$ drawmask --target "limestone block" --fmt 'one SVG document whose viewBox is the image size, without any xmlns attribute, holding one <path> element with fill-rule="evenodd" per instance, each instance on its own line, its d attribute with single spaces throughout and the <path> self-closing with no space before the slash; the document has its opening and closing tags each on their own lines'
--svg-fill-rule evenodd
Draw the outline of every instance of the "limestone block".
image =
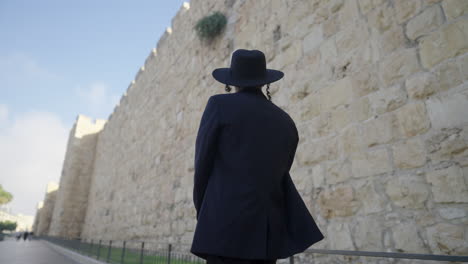
<svg viewBox="0 0 468 264">
<path fill-rule="evenodd" d="M 449 220 L 456 219 L 460 218 L 465 217 L 468 211 L 467 208 L 446 207 L 445 207 L 443 208 L 439 208 L 438 213 L 444 218 Z"/>
<path fill-rule="evenodd" d="M 372 150 L 364 152 L 361 152 L 356 155 L 352 157 L 351 161 L 352 167 L 352 173 L 353 177 L 366 177 L 379 174 L 388 172 L 392 170 L 389 158 L 386 149 L 375 149 L 377 150 Z"/>
<path fill-rule="evenodd" d="M 454 57 L 465 53 L 468 49 L 468 20 L 463 19 L 447 25 L 425 37 L 421 38 L 419 51 L 422 64 L 424 68 L 429 69 L 436 64 L 446 59 Z"/>
<path fill-rule="evenodd" d="M 377 32 L 382 33 L 386 31 L 391 28 L 393 24 L 395 24 L 396 21 L 395 10 L 392 6 L 387 3 L 382 5 L 369 13 L 368 16 L 369 26 L 370 26 L 377 31 Z"/>
<path fill-rule="evenodd" d="M 339 22 L 338 20 L 338 16 L 333 16 L 323 23 L 323 34 L 324 38 L 328 38 L 332 36 L 338 32 L 340 28 Z"/>
<path fill-rule="evenodd" d="M 441 8 L 437 5 L 428 8 L 418 15 L 409 21 L 406 26 L 406 33 L 409 39 L 414 40 L 421 36 L 422 36 L 438 28 L 443 22 L 443 14 Z"/>
<path fill-rule="evenodd" d="M 363 44 L 366 42 L 369 37 L 369 33 L 365 24 L 361 22 L 351 24 L 351 22 L 347 22 L 349 23 L 344 24 L 345 28 L 338 32 L 335 37 L 336 39 L 336 43 L 338 54 L 347 55 L 352 51 L 358 48 L 362 48 Z"/>
<path fill-rule="evenodd" d="M 361 122 L 368 119 L 372 116 L 371 106 L 370 101 L 368 97 L 363 97 L 351 103 L 349 109 L 351 116 L 352 120 L 356 122 Z"/>
<path fill-rule="evenodd" d="M 345 0 L 343 6 L 340 11 L 339 14 L 339 19 L 341 28 L 343 28 L 351 23 L 358 20 L 360 17 L 358 5 L 357 0 Z"/>
<path fill-rule="evenodd" d="M 468 55 L 460 57 L 459 57 L 458 61 L 461 75 L 465 78 L 462 79 L 467 80 L 468 80 Z"/>
<path fill-rule="evenodd" d="M 291 42 L 290 44 L 285 46 L 282 50 L 277 56 L 277 59 L 280 64 L 284 66 L 290 65 L 296 63 L 302 55 L 302 51 L 301 46 L 299 42 Z"/>
<path fill-rule="evenodd" d="M 331 113 L 330 122 L 332 131 L 338 131 L 352 122 L 351 115 L 351 113 L 348 107 L 338 107 L 334 110 Z"/>
<path fill-rule="evenodd" d="M 372 104 L 372 108 L 374 113 L 379 114 L 379 115 L 387 112 L 392 111 L 403 105 L 406 101 L 406 92 L 402 89 L 400 85 L 395 85 L 393 86 L 376 92 L 369 95 L 369 99 Z"/>
<path fill-rule="evenodd" d="M 419 235 L 418 228 L 414 223 L 408 222 L 404 222 L 392 228 L 395 245 L 395 249 L 401 252 L 416 253 L 429 253 L 429 250 L 425 247 L 423 242 Z"/>
<path fill-rule="evenodd" d="M 398 127 L 397 120 L 393 112 L 385 115 L 379 116 L 377 118 L 368 120 L 362 124 L 362 136 L 365 146 L 370 147 L 381 144 L 392 142 L 400 137 Z"/>
<path fill-rule="evenodd" d="M 339 105 L 346 104 L 350 104 L 352 97 L 352 92 L 351 83 L 349 78 L 345 78 L 335 82 L 331 86 L 324 88 L 319 91 L 321 100 L 320 103 L 320 109 L 323 111 L 328 111 L 335 107 Z"/>
<path fill-rule="evenodd" d="M 419 68 L 415 49 L 403 49 L 393 53 L 388 56 L 381 62 L 380 67 L 380 72 L 382 80 L 385 86 L 389 86 L 393 84 L 403 78 L 405 78 L 413 73 L 418 72 Z"/>
<path fill-rule="evenodd" d="M 427 228 L 427 235 L 429 243 L 431 249 L 434 254 L 461 255 L 466 255 L 468 252 L 468 243 L 465 237 L 465 228 L 461 225 L 456 225 L 445 223 L 439 223 L 431 227 Z"/>
<path fill-rule="evenodd" d="M 427 111 L 433 128 L 438 129 L 445 128 L 449 128 L 462 125 L 468 122 L 468 116 L 466 113 L 466 109 L 468 109 L 468 100 L 466 99 L 468 95 L 468 85 L 458 90 L 453 93 L 447 94 L 441 94 L 430 98 L 426 101 Z"/>
<path fill-rule="evenodd" d="M 320 210 L 322 216 L 328 219 L 338 217 L 350 216 L 355 214 L 359 208 L 359 203 L 355 200 L 353 188 L 349 186 L 341 186 L 334 189 L 328 189 L 321 192 L 319 196 L 318 203 Z"/>
<path fill-rule="evenodd" d="M 430 122 L 426 110 L 424 103 L 417 102 L 415 103 L 410 103 L 405 105 L 397 110 L 396 113 L 398 121 L 401 134 L 407 137 L 411 137 L 426 132 L 430 127 Z"/>
<path fill-rule="evenodd" d="M 394 26 L 382 34 L 379 43 L 381 48 L 379 52 L 381 52 L 384 54 L 388 54 L 402 47 L 404 47 L 406 41 L 402 26 Z M 411 2 L 413 1 L 409 1 L 407 2 Z"/>
<path fill-rule="evenodd" d="M 380 5 L 385 1 L 383 0 L 362 0 L 358 1 L 360 8 L 364 15 L 365 14 L 366 14 L 371 10 Z"/>
<path fill-rule="evenodd" d="M 428 72 L 423 72 L 414 75 L 407 79 L 405 84 L 408 95 L 412 98 L 417 99 L 422 99 L 427 97 L 435 93 L 439 88 L 438 84 L 438 80 L 435 74 Z"/>
<path fill-rule="evenodd" d="M 327 232 L 326 236 L 331 239 L 330 240 L 330 247 L 331 247 L 338 250 L 355 250 L 355 248 L 352 241 L 351 234 L 348 224 L 344 223 L 333 222 L 327 225 Z"/>
<path fill-rule="evenodd" d="M 316 117 L 306 124 L 302 130 L 303 132 L 304 137 L 311 139 L 314 139 L 323 137 L 328 136 L 331 130 L 330 128 L 331 126 L 330 121 L 331 115 L 329 112 L 325 112 Z"/>
<path fill-rule="evenodd" d="M 377 90 L 378 90 L 378 81 L 376 77 L 376 74 L 373 73 L 371 68 L 367 68 L 351 76 L 350 75 L 351 81 L 351 85 L 355 99 L 364 96 Z"/>
<path fill-rule="evenodd" d="M 446 15 L 447 19 L 453 19 L 466 14 L 468 13 L 468 1 L 462 0 L 446 0 L 442 2 L 442 6 Z"/>
<path fill-rule="evenodd" d="M 383 234 L 382 225 L 378 219 L 369 217 L 365 217 L 357 221 L 356 225 L 352 227 L 351 235 L 354 239 L 357 249 L 357 250 L 372 251 L 381 251 L 383 248 L 382 242 L 383 238 L 382 239 Z"/>
<path fill-rule="evenodd" d="M 457 86 L 463 82 L 463 77 L 462 77 L 459 69 L 456 64 L 450 61 L 449 61 L 439 64 L 434 70 L 434 72 L 438 81 L 438 91 L 443 91 Z"/>
<path fill-rule="evenodd" d="M 340 135 L 340 148 L 344 153 L 345 154 L 349 155 L 353 155 L 357 153 L 362 150 L 364 145 L 361 141 L 362 139 L 361 134 L 357 125 L 352 125 L 344 129 Z"/>
<path fill-rule="evenodd" d="M 341 159 L 342 160 L 338 160 L 327 163 L 326 166 L 327 173 L 326 182 L 329 184 L 335 184 L 341 182 L 343 182 L 350 178 L 351 178 L 351 165 L 349 161 Z"/>
<path fill-rule="evenodd" d="M 432 163 L 438 163 L 443 161 L 456 160 L 458 156 L 461 156 L 461 160 L 467 157 L 463 152 L 468 152 L 468 136 L 465 130 L 465 134 L 460 128 L 453 128 L 451 129 L 443 129 L 434 134 L 426 140 L 426 146 L 429 152 Z"/>
<path fill-rule="evenodd" d="M 429 172 L 426 175 L 427 180 L 432 186 L 432 190 L 434 197 L 434 202 L 445 203 L 452 203 L 450 202 L 459 203 L 464 203 L 468 202 L 468 190 L 467 185 L 463 176 L 462 170 L 459 166 L 455 165 L 450 167 Z"/>
<path fill-rule="evenodd" d="M 324 139 L 308 143 L 303 144 L 298 147 L 297 159 L 298 158 L 299 165 L 312 165 L 320 162 L 326 160 L 332 160 L 336 159 L 337 155 L 337 142 L 336 137 L 332 138 Z"/>
<path fill-rule="evenodd" d="M 303 53 L 306 54 L 318 47 L 323 40 L 323 33 L 322 26 L 318 25 L 311 29 L 309 34 L 305 37 L 302 43 L 302 45 Z"/>
<path fill-rule="evenodd" d="M 385 200 L 383 196 L 376 192 L 375 187 L 372 181 L 353 181 L 353 187 L 355 191 L 355 196 L 357 201 L 358 201 L 362 204 L 361 211 L 364 215 L 367 215 L 383 211 L 385 208 Z"/>
<path fill-rule="evenodd" d="M 300 120 L 303 121 L 307 121 L 311 120 L 315 117 L 317 117 L 320 113 L 320 99 L 317 93 L 311 93 L 306 96 L 301 103 L 300 112 Z"/>
<path fill-rule="evenodd" d="M 397 0 L 394 2 L 395 8 L 396 18 L 399 24 L 400 23 L 401 24 L 405 22 L 419 12 L 421 8 L 421 2 L 417 0 L 409 0 L 411 1 L 405 0 Z"/>
<path fill-rule="evenodd" d="M 430 192 L 429 188 L 422 177 L 416 176 L 403 175 L 403 176 L 392 178 L 386 183 L 385 189 L 388 196 L 394 204 L 398 206 L 403 208 L 416 209 L 420 209 L 425 207 L 425 203 L 429 196 Z"/>
<path fill-rule="evenodd" d="M 425 147 L 424 143 L 421 138 L 413 138 L 399 142 L 392 146 L 393 156 L 395 167 L 404 169 L 420 167 L 424 165 L 426 161 Z"/>
</svg>

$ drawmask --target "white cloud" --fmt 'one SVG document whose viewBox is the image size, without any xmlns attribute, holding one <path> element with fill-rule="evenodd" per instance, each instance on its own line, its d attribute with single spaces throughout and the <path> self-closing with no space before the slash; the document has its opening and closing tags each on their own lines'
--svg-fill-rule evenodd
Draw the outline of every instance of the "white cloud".
<svg viewBox="0 0 468 264">
<path fill-rule="evenodd" d="M 9 205 L 15 213 L 34 215 L 36 206 L 38 201 L 43 200 L 47 183 L 50 181 L 59 181 L 66 148 L 66 143 L 68 138 L 69 128 L 59 118 L 56 114 L 45 112 L 34 111 L 17 116 L 9 117 L 9 121 L 2 127 L 0 127 L 0 182 L 6 190 L 12 193 L 14 197 L 13 201 Z"/>
<path fill-rule="evenodd" d="M 110 93 L 110 87 L 105 83 L 101 81 L 97 81 L 92 83 L 85 87 L 78 86 L 75 90 L 77 94 L 83 101 L 86 105 L 86 109 L 90 112 L 86 114 L 92 117 L 106 118 L 113 110 L 115 106 L 118 102 L 120 98 L 118 95 Z"/>
</svg>

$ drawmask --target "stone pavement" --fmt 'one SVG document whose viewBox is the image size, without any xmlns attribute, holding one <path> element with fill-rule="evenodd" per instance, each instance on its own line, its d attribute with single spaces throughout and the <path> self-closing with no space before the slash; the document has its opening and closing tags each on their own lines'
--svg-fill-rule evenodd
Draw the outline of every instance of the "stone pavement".
<svg viewBox="0 0 468 264">
<path fill-rule="evenodd" d="M 0 241 L 0 263 L 5 264 L 79 264 L 79 263 L 71 259 L 60 254 L 47 245 L 46 243 L 40 240 L 22 241 L 24 240 L 18 241 L 11 239 L 7 239 L 4 241 Z"/>
</svg>

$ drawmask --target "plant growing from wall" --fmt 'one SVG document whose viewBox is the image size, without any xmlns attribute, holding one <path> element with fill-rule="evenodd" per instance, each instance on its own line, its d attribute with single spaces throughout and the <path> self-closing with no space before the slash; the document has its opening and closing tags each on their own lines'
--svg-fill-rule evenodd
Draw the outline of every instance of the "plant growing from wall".
<svg viewBox="0 0 468 264">
<path fill-rule="evenodd" d="M 212 15 L 206 16 L 202 18 L 196 23 L 195 28 L 196 31 L 198 36 L 201 40 L 211 40 L 222 32 L 225 27 L 227 23 L 227 19 L 225 15 L 218 11 L 219 12 L 214 12 Z"/>
</svg>

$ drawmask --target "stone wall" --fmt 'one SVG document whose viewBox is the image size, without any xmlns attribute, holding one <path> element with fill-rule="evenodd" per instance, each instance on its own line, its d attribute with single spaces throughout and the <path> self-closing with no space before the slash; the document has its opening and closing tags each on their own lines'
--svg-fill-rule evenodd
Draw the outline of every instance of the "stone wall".
<svg viewBox="0 0 468 264">
<path fill-rule="evenodd" d="M 60 188 L 57 195 L 56 205 L 53 212 L 53 217 L 50 226 L 49 235 L 58 236 L 68 238 L 76 238 L 80 237 L 81 232 L 88 202 L 88 194 L 93 170 L 95 155 L 96 143 L 98 138 L 98 134 L 104 126 L 106 120 L 96 120 L 94 121 L 87 117 L 79 115 L 74 126 L 71 130 L 61 176 L 60 181 Z"/>
<path fill-rule="evenodd" d="M 54 210 L 55 205 L 57 196 L 57 191 L 59 187 L 57 184 L 58 183 L 50 182 L 47 185 L 46 192 L 42 206 L 36 215 L 37 219 L 37 223 L 34 231 L 36 235 L 47 235 L 49 232 L 50 226 L 52 219 L 52 214 Z"/>
<path fill-rule="evenodd" d="M 43 201 L 39 201 L 36 208 L 36 214 L 35 214 L 32 226 L 32 231 L 36 234 L 37 234 L 39 221 L 40 216 L 42 209 L 44 205 L 44 203 Z"/>
<path fill-rule="evenodd" d="M 194 146 L 196 134 L 202 112 L 210 95 L 224 92 L 224 87 L 210 76 L 214 68 L 229 66 L 232 51 L 239 48 L 259 49 L 267 53 L 268 67 L 285 71 L 284 79 L 271 85 L 272 101 L 292 115 L 299 130 L 300 141 L 291 174 L 306 203 L 326 237 L 313 248 L 468 255 L 468 188 L 468 54 L 468 1 L 460 0 L 259 0 L 193 1 L 182 7 L 137 74 L 101 132 L 96 146 L 93 170 L 85 170 L 92 181 L 81 236 L 87 239 L 138 240 L 180 243 L 191 243 L 195 222 L 195 212 L 192 201 Z M 197 39 L 193 27 L 197 20 L 214 11 L 223 11 L 229 19 L 224 34 L 211 43 L 203 43 Z M 320 255 L 315 257 L 314 263 L 337 263 L 341 260 L 358 261 L 354 258 Z M 69 146 L 62 179 L 68 174 Z M 60 206 L 54 213 L 54 219 L 64 207 Z M 86 197 L 84 193 L 74 191 L 75 196 Z M 358 260 L 371 263 L 374 258 Z"/>
</svg>

